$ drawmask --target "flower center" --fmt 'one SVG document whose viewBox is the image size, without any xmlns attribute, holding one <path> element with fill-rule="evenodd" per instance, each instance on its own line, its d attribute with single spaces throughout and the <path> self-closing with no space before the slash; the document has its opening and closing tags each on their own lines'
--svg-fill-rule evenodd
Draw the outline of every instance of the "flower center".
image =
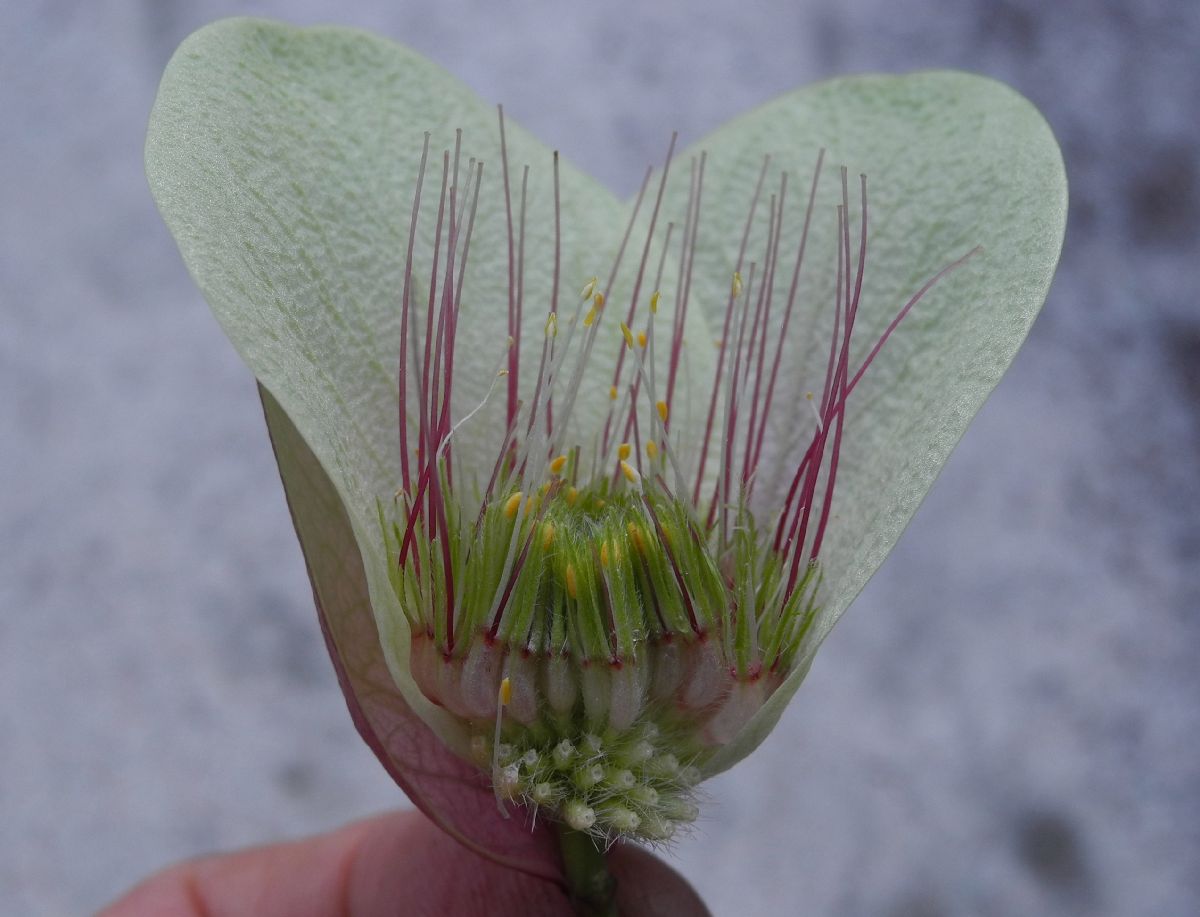
<svg viewBox="0 0 1200 917">
<path fill-rule="evenodd" d="M 696 813 L 689 794 L 699 775 L 693 763 L 708 748 L 726 743 L 776 686 L 782 673 L 762 665 L 762 654 L 750 658 L 729 621 L 731 584 L 684 503 L 648 489 L 624 457 L 619 459 L 631 472 L 578 485 L 576 453 L 552 465 L 551 478 L 530 493 L 511 489 L 484 503 L 472 541 L 453 544 L 459 583 L 456 614 L 434 603 L 413 630 L 412 672 L 424 694 L 471 725 L 476 762 L 490 770 L 498 795 L 553 808 L 575 827 L 664 839 Z M 396 585 L 404 602 L 444 594 L 435 544 L 418 535 L 410 563 L 401 569 Z M 798 642 L 814 610 L 809 589 L 807 606 L 794 602 L 780 614 L 805 619 L 778 633 L 766 657 L 779 662 L 787 653 L 783 641 Z M 757 541 L 744 538 L 741 553 L 757 551 Z M 398 550 L 402 533 L 394 528 L 389 547 Z M 452 650 L 448 635 L 451 620 L 458 632 Z"/>
</svg>

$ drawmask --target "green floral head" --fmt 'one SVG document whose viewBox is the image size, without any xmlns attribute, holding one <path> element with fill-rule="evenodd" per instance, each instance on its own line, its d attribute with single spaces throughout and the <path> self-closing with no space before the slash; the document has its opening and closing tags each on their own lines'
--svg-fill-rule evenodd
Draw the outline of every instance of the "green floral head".
<svg viewBox="0 0 1200 917">
<path fill-rule="evenodd" d="M 968 423 L 1007 367 L 1044 299 L 1061 246 L 1066 199 L 1061 157 L 1045 122 L 1021 97 L 986 78 L 943 72 L 845 78 L 788 94 L 731 123 L 687 152 L 669 153 L 632 202 L 619 202 L 427 61 L 396 45 L 355 31 L 231 19 L 192 35 L 169 64 L 151 120 L 146 159 L 152 190 L 198 284 L 256 377 L 332 655 L 360 731 L 418 803 L 466 841 L 530 858 L 521 810 L 600 836 L 665 840 L 696 817 L 695 785 L 745 756 L 767 736 L 834 623 L 890 550 Z"/>
</svg>

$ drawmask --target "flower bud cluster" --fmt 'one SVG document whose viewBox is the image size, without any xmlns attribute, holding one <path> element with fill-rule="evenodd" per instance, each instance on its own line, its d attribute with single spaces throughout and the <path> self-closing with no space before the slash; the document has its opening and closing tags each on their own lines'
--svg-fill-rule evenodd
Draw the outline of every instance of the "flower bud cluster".
<svg viewBox="0 0 1200 917">
<path fill-rule="evenodd" d="M 654 841 L 669 840 L 679 825 L 692 822 L 698 813 L 691 794 L 701 775 L 695 766 L 681 763 L 676 755 L 662 749 L 672 744 L 651 721 L 633 729 L 607 732 L 607 739 L 593 733 L 583 733 L 575 743 L 568 739 L 538 741 L 534 731 L 516 730 L 512 741 L 493 746 L 487 736 L 477 735 L 472 739 L 472 754 L 479 766 L 493 768 L 493 780 L 498 797 L 557 813 L 571 829 L 610 836 L 628 835 Z"/>
</svg>

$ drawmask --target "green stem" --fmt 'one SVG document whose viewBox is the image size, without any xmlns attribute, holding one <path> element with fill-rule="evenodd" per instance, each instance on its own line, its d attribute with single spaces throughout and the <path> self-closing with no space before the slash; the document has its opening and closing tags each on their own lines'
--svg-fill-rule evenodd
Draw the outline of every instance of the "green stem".
<svg viewBox="0 0 1200 917">
<path fill-rule="evenodd" d="M 559 824 L 556 828 L 572 904 L 581 917 L 617 917 L 616 900 L 616 882 L 610 873 L 604 853 L 594 838 L 583 832 L 576 831 Z"/>
</svg>

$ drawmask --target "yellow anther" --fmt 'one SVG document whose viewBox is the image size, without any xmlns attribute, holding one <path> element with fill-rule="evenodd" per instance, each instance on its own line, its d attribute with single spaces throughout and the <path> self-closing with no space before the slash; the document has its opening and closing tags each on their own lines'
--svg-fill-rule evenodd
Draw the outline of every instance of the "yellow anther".
<svg viewBox="0 0 1200 917">
<path fill-rule="evenodd" d="M 743 288 L 743 281 L 740 272 L 735 271 L 733 275 L 731 289 L 732 296 L 736 298 L 741 295 Z"/>
<path fill-rule="evenodd" d="M 540 506 L 540 496 L 533 494 L 526 500 L 523 513 L 524 516 L 528 516 L 530 512 L 536 509 Z"/>
<path fill-rule="evenodd" d="M 599 554 L 600 562 L 603 567 L 608 567 L 609 563 L 609 546 L 607 542 L 604 542 L 601 546 Z"/>
<path fill-rule="evenodd" d="M 616 386 L 610 386 L 609 393 L 610 400 L 616 401 L 618 397 L 618 390 Z"/>
<path fill-rule="evenodd" d="M 591 327 L 597 316 L 597 311 L 593 306 L 586 314 L 583 321 L 584 327 Z"/>
<path fill-rule="evenodd" d="M 553 542 L 555 534 L 555 526 L 548 522 L 543 524 L 542 529 L 543 530 L 542 545 L 542 550 L 548 550 Z"/>
<path fill-rule="evenodd" d="M 596 292 L 593 297 L 593 305 L 598 310 L 603 308 L 605 304 L 605 295 L 601 292 Z"/>
<path fill-rule="evenodd" d="M 618 456 L 621 461 L 627 460 L 631 456 L 632 449 L 629 443 L 621 443 L 618 448 Z"/>
<path fill-rule="evenodd" d="M 646 452 L 648 457 L 651 461 L 655 460 L 658 456 L 659 451 L 657 443 L 653 440 L 649 440 L 646 444 Z"/>
<path fill-rule="evenodd" d="M 575 569 L 572 563 L 567 565 L 564 576 L 566 589 L 568 594 L 571 599 L 577 599 L 577 585 Z"/>
<path fill-rule="evenodd" d="M 552 474 L 560 475 L 567 462 L 567 455 L 559 455 L 551 461 L 549 468 Z"/>
<path fill-rule="evenodd" d="M 578 490 L 574 487 L 570 487 L 565 496 L 566 501 L 571 507 L 576 503 L 578 496 Z"/>
<path fill-rule="evenodd" d="M 620 325 L 620 329 L 627 345 L 631 350 L 634 346 L 634 339 L 631 330 L 627 324 L 621 321 Z"/>
<path fill-rule="evenodd" d="M 545 482 L 538 487 L 538 493 L 539 497 L 544 496 L 549 490 L 550 486 L 550 482 Z"/>
<path fill-rule="evenodd" d="M 547 336 L 556 337 L 558 328 L 556 312 L 552 312 L 549 313 L 545 327 L 545 332 Z"/>
<path fill-rule="evenodd" d="M 597 510 L 603 509 L 606 505 L 606 501 L 602 498 L 596 500 L 595 506 Z"/>
<path fill-rule="evenodd" d="M 619 542 L 614 542 L 612 548 L 612 561 L 619 564 L 622 559 L 622 555 Z"/>
<path fill-rule="evenodd" d="M 647 335 L 645 331 L 639 331 L 637 335 L 637 339 L 639 347 L 643 349 L 647 346 Z"/>
<path fill-rule="evenodd" d="M 645 550 L 645 541 L 641 530 L 634 522 L 630 522 L 627 527 L 627 531 L 629 535 L 630 539 L 633 543 L 636 550 L 640 553 L 644 554 Z"/>
<path fill-rule="evenodd" d="M 626 461 L 620 461 L 620 468 L 626 479 L 632 483 L 636 483 L 640 482 L 641 477 L 637 470 Z"/>
<path fill-rule="evenodd" d="M 598 277 L 592 276 L 581 290 L 580 297 L 583 300 L 587 300 L 592 297 L 598 284 Z"/>
<path fill-rule="evenodd" d="M 805 397 L 808 402 L 819 431 L 823 429 L 823 418 L 814 401 L 814 395 L 811 391 L 805 393 Z"/>
<path fill-rule="evenodd" d="M 506 377 L 510 372 L 506 369 L 500 369 L 497 374 L 497 378 L 501 378 Z"/>
<path fill-rule="evenodd" d="M 660 418 L 663 423 L 667 421 L 669 413 L 666 401 L 660 400 L 655 405 Z"/>
<path fill-rule="evenodd" d="M 508 519 L 514 519 L 523 497 L 522 492 L 518 491 L 509 496 L 504 505 L 503 512 Z"/>
<path fill-rule="evenodd" d="M 651 313 L 655 314 L 657 313 L 661 294 L 659 291 L 655 291 L 650 298 L 649 305 Z"/>
<path fill-rule="evenodd" d="M 499 697 L 501 705 L 506 707 L 511 703 L 512 695 L 512 687 L 510 678 L 504 677 L 500 685 Z"/>
</svg>

